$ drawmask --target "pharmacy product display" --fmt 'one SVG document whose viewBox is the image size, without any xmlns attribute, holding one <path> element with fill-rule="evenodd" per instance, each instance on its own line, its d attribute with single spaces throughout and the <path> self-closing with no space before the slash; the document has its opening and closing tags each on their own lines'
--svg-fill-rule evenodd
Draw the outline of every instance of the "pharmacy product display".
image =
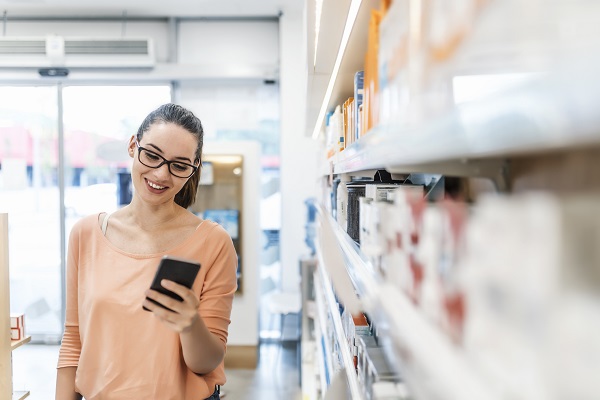
<svg viewBox="0 0 600 400">
<path fill-rule="evenodd" d="M 600 256 L 595 245 L 600 238 L 600 220 L 596 218 L 600 195 L 600 178 L 595 172 L 600 151 L 600 117 L 595 108 L 600 101 L 600 80 L 597 76 L 599 40 L 582 32 L 593 27 L 593 16 L 600 15 L 600 5 L 593 2 L 481 1 L 352 1 L 348 3 L 324 1 L 320 15 L 332 15 L 332 9 L 347 16 L 344 29 L 330 49 L 338 55 L 320 104 L 321 113 L 308 121 L 314 138 L 323 142 L 319 208 L 316 333 L 324 345 L 315 349 L 321 362 L 321 396 L 339 388 L 335 378 L 342 370 L 346 398 L 425 399 L 594 399 L 600 388 L 594 377 L 600 373 L 600 349 L 592 333 L 597 331 Z M 360 359 L 373 344 L 385 361 L 369 379 L 369 362 Z M 369 337 L 348 328 L 355 319 L 367 321 Z M 355 105 L 359 88 L 362 104 Z"/>
</svg>

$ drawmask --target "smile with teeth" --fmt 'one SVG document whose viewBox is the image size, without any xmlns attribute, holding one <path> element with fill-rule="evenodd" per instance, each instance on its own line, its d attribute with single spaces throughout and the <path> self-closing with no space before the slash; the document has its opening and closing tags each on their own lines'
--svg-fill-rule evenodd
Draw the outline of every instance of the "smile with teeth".
<svg viewBox="0 0 600 400">
<path fill-rule="evenodd" d="M 149 181 L 147 181 L 148 185 L 153 188 L 159 190 L 163 189 L 166 187 L 158 185 Z"/>
</svg>

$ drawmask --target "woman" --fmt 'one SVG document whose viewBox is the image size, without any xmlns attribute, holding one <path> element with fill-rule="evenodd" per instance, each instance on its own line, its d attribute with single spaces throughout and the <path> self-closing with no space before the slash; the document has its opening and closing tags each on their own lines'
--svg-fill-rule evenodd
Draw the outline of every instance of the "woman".
<svg viewBox="0 0 600 400">
<path fill-rule="evenodd" d="M 187 209 L 194 201 L 199 182 L 203 139 L 203 130 L 200 120 L 192 113 L 179 105 L 165 104 L 149 114 L 129 142 L 128 151 L 133 160 L 131 176 L 135 191 L 131 203 L 110 215 L 103 213 L 82 218 L 73 228 L 70 234 L 67 265 L 67 304 L 65 330 L 60 351 L 57 374 L 56 399 L 116 400 L 127 399 L 188 400 L 219 399 L 218 386 L 225 383 L 223 363 L 233 298 L 236 287 L 236 254 L 231 240 L 225 230 L 215 223 L 200 219 Z M 164 280 L 163 286 L 181 297 L 184 301 L 179 302 L 149 288 L 159 262 L 165 254 L 199 262 L 201 267 L 192 289 Z M 146 297 L 168 306 L 169 310 L 152 303 Z"/>
</svg>

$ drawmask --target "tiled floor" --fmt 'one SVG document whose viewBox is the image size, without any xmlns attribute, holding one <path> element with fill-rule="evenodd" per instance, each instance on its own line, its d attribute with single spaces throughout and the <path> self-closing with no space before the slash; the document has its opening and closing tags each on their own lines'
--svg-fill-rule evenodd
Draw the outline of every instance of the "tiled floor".
<svg viewBox="0 0 600 400">
<path fill-rule="evenodd" d="M 299 386 L 299 374 L 296 355 L 296 350 L 294 346 L 283 346 L 279 344 L 263 344 L 260 348 L 259 368 L 251 370 L 231 369 L 226 370 L 228 382 L 223 388 L 225 396 L 223 398 L 229 400 L 278 400 L 282 399 L 295 400 L 301 399 L 301 390 Z M 13 384 L 15 390 L 27 389 L 32 392 L 28 400 L 53 400 L 55 389 L 55 370 L 59 346 L 34 344 L 30 343 L 13 352 Z"/>
</svg>

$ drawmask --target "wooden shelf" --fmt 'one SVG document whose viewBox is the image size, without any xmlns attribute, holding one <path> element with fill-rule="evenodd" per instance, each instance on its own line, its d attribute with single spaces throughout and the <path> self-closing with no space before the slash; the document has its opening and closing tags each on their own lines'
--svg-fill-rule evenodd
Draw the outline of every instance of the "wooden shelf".
<svg viewBox="0 0 600 400">
<path fill-rule="evenodd" d="M 10 307 L 8 251 L 8 214 L 4 213 L 0 213 L 0 321 L 6 324 L 0 335 L 0 399 L 5 400 L 11 399 L 16 400 L 24 399 L 30 395 L 30 391 L 13 391 L 12 380 L 12 351 L 25 344 L 31 341 L 31 336 L 28 336 L 23 339 L 16 341 L 10 340 Z"/>
<path fill-rule="evenodd" d="M 13 393 L 13 395 L 12 399 L 15 400 L 21 400 L 27 398 L 30 394 L 30 392 L 28 391 L 17 391 Z"/>
<path fill-rule="evenodd" d="M 15 351 L 14 350 L 23 345 L 30 342 L 31 340 L 31 336 L 28 336 L 20 340 L 15 340 L 11 341 L 11 350 Z"/>
</svg>

